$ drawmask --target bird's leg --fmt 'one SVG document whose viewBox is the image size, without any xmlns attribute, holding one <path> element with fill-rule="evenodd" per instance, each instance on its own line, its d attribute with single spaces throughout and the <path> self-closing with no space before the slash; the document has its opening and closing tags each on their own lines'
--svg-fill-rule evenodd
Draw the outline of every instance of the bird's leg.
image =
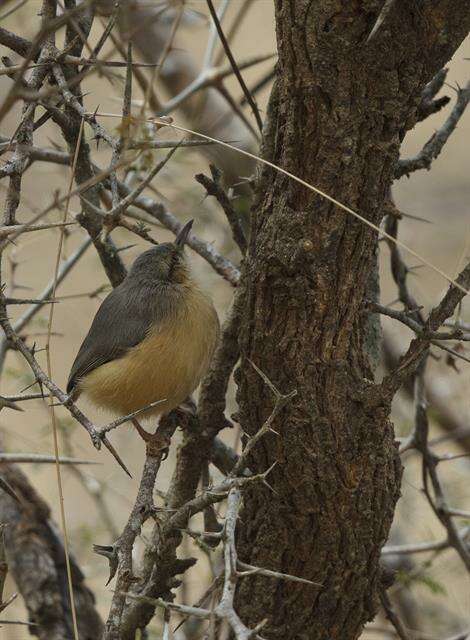
<svg viewBox="0 0 470 640">
<path fill-rule="evenodd" d="M 161 436 L 158 431 L 158 427 L 154 434 L 150 433 L 143 429 L 139 422 L 136 418 L 132 418 L 132 422 L 139 434 L 145 442 L 147 446 L 147 449 L 153 453 L 158 453 L 163 451 L 162 457 L 162 461 L 166 460 L 168 456 L 169 448 L 169 441 Z"/>
<path fill-rule="evenodd" d="M 144 441 L 147 442 L 152 438 L 154 434 L 149 433 L 145 430 L 142 427 L 139 422 L 136 418 L 133 418 L 132 421 L 133 424 Z"/>
<path fill-rule="evenodd" d="M 146 444 L 148 451 L 152 454 L 158 454 L 163 451 L 162 460 L 165 460 L 168 456 L 170 440 L 161 434 L 158 426 L 154 434 L 150 433 L 144 429 L 136 418 L 132 418 L 131 420 L 137 431 Z M 191 418 L 195 417 L 197 409 L 194 401 L 190 395 L 184 402 L 171 412 L 166 417 L 173 415 L 178 419 L 182 430 L 190 427 Z"/>
</svg>

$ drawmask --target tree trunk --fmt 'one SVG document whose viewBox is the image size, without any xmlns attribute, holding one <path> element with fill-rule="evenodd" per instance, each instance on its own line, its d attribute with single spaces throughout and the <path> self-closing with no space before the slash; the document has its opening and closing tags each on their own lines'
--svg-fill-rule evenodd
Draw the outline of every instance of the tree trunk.
<svg viewBox="0 0 470 640">
<path fill-rule="evenodd" d="M 349 640 L 358 636 L 365 622 L 374 616 L 381 579 L 380 550 L 388 535 L 400 489 L 401 467 L 389 418 L 391 397 L 382 397 L 374 384 L 371 355 L 377 347 L 377 333 L 370 333 L 363 309 L 369 278 L 376 265 L 377 233 L 314 193 L 271 168 L 263 168 L 253 214 L 250 247 L 244 270 L 245 313 L 241 330 L 242 363 L 238 372 L 240 419 L 244 432 L 255 434 L 273 409 L 274 397 L 249 361 L 261 369 L 283 394 L 297 389 L 297 393 L 273 424 L 279 435 L 270 434 L 257 444 L 248 466 L 259 472 L 277 463 L 267 480 L 275 491 L 256 485 L 247 494 L 238 534 L 239 558 L 251 564 L 304 577 L 322 584 L 321 588 L 259 576 L 243 578 L 236 597 L 239 615 L 251 627 L 268 617 L 262 635 L 267 638 Z M 366 42 L 384 3 L 376 1 L 355 2 L 296 0 L 275 0 L 279 59 L 278 76 L 270 101 L 264 137 L 264 157 L 360 212 L 376 225 L 380 224 L 383 204 L 405 132 L 414 125 L 421 89 L 451 56 L 467 32 L 470 24 L 470 5 L 466 2 L 395 2 L 373 38 Z"/>
</svg>

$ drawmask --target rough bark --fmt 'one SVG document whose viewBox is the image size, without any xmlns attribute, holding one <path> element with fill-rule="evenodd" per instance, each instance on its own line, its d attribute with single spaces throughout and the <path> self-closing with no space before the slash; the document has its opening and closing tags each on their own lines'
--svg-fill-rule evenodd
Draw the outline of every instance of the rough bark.
<svg viewBox="0 0 470 640">
<path fill-rule="evenodd" d="M 263 168 L 253 214 L 251 239 L 242 282 L 247 300 L 241 333 L 242 363 L 238 373 L 240 418 L 244 432 L 254 434 L 274 407 L 272 394 L 249 362 L 253 361 L 284 394 L 296 388 L 297 395 L 276 420 L 275 431 L 255 448 L 249 467 L 257 472 L 277 463 L 269 478 L 275 492 L 254 486 L 246 495 L 238 538 L 240 560 L 322 583 L 323 589 L 257 576 L 242 580 L 236 604 L 244 623 L 253 626 L 268 617 L 262 636 L 269 638 L 327 640 L 356 638 L 377 609 L 377 592 L 381 585 L 380 548 L 386 540 L 400 490 L 401 469 L 389 416 L 391 399 L 377 395 L 369 354 L 375 350 L 362 305 L 376 257 L 377 234 L 309 190 L 273 170 Z M 396 2 L 370 43 L 366 42 L 384 2 L 373 1 L 355 2 L 296 0 L 275 0 L 279 59 L 278 76 L 271 98 L 264 136 L 264 156 L 362 213 L 376 224 L 380 223 L 383 202 L 390 184 L 404 133 L 416 123 L 421 90 L 457 48 L 470 27 L 470 5 L 465 2 Z"/>
<path fill-rule="evenodd" d="M 25 476 L 15 465 L 4 464 L 0 466 L 0 476 L 6 480 L 20 499 L 20 504 L 0 489 L 0 522 L 8 525 L 4 530 L 6 552 L 9 570 L 22 596 L 29 615 L 29 621 L 36 624 L 30 628 L 30 632 L 42 640 L 72 640 L 73 634 L 64 550 L 56 525 L 51 521 L 49 507 L 36 493 Z M 94 597 L 85 584 L 83 575 L 73 559 L 71 559 L 73 584 L 80 640 L 95 640 L 101 636 L 103 624 L 94 606 Z"/>
</svg>

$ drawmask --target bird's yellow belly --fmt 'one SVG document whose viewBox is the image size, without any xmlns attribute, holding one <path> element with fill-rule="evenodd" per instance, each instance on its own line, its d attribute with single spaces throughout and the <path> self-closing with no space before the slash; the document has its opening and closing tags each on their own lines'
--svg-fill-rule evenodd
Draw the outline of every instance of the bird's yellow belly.
<svg viewBox="0 0 470 640">
<path fill-rule="evenodd" d="M 120 415 L 126 415 L 157 401 L 162 402 L 143 415 L 147 417 L 169 412 L 180 404 L 195 390 L 208 367 L 218 336 L 218 320 L 212 305 L 205 297 L 195 305 L 192 305 L 184 311 L 183 317 L 173 320 L 167 328 L 162 327 L 149 333 L 145 339 L 122 357 L 98 367 L 83 378 L 79 384 L 79 391 L 84 393 L 97 405 L 110 410 Z"/>
</svg>

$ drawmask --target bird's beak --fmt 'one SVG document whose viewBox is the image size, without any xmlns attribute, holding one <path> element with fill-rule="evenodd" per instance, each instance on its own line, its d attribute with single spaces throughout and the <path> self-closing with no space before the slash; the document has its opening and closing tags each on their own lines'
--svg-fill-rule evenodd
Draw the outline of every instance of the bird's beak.
<svg viewBox="0 0 470 640">
<path fill-rule="evenodd" d="M 183 247 L 186 242 L 193 224 L 194 220 L 192 219 L 186 223 L 182 228 L 178 234 L 175 239 L 174 244 L 179 247 Z"/>
</svg>

